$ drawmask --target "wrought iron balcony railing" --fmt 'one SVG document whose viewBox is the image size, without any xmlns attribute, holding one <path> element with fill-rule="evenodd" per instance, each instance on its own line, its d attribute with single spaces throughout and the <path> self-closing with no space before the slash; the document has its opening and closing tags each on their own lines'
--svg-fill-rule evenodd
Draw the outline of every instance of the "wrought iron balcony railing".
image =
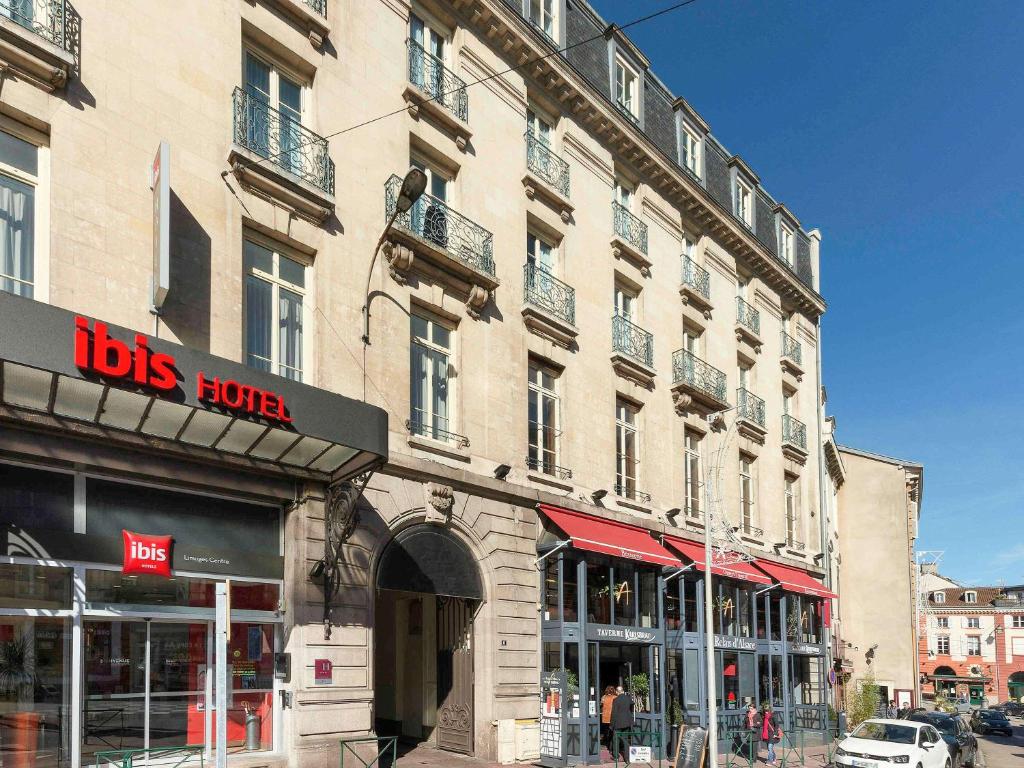
<svg viewBox="0 0 1024 768">
<path fill-rule="evenodd" d="M 573 475 L 572 469 L 560 466 L 553 463 L 542 457 L 533 457 L 527 456 L 526 460 L 526 464 L 529 469 L 561 479 L 565 480 L 572 479 Z"/>
<path fill-rule="evenodd" d="M 303 3 L 321 16 L 326 17 L 327 0 L 302 0 Z"/>
<path fill-rule="evenodd" d="M 737 388 L 737 415 L 741 418 L 759 425 L 764 428 L 766 424 L 766 416 L 765 401 L 748 390 L 741 388 Z"/>
<path fill-rule="evenodd" d="M 798 365 L 802 365 L 802 347 L 800 342 L 784 331 L 783 330 L 781 335 L 782 341 L 782 357 L 790 359 Z"/>
<path fill-rule="evenodd" d="M 736 296 L 737 316 L 737 322 L 748 329 L 755 334 L 760 334 L 760 316 L 759 311 L 741 297 Z"/>
<path fill-rule="evenodd" d="M 804 542 L 802 542 L 788 536 L 786 545 L 789 549 L 801 552 L 805 551 L 806 547 Z"/>
<path fill-rule="evenodd" d="M 785 444 L 791 444 L 805 451 L 807 450 L 806 429 L 805 424 L 799 420 L 785 413 L 782 418 L 782 442 Z"/>
<path fill-rule="evenodd" d="M 682 255 L 682 282 L 694 290 L 706 299 L 710 301 L 710 275 L 708 271 L 686 255 Z"/>
<path fill-rule="evenodd" d="M 461 121 L 468 122 L 468 96 L 465 82 L 446 67 L 442 61 L 424 49 L 420 44 L 410 39 L 408 45 L 409 81 Z"/>
<path fill-rule="evenodd" d="M 296 120 L 270 107 L 261 97 L 236 87 L 233 94 L 234 118 L 234 143 L 258 155 L 279 168 L 309 183 L 328 194 L 333 195 L 335 184 L 335 166 L 329 155 L 327 140 L 304 127 Z"/>
<path fill-rule="evenodd" d="M 528 130 L 526 134 L 527 160 L 528 169 L 554 188 L 565 197 L 569 197 L 570 191 L 569 164 L 554 153 L 548 144 L 536 136 L 532 131 Z"/>
<path fill-rule="evenodd" d="M 620 315 L 616 315 L 612 317 L 613 335 L 613 350 L 650 368 L 653 367 L 653 335 Z"/>
<path fill-rule="evenodd" d="M 431 243 L 445 251 L 452 259 L 492 276 L 496 275 L 493 258 L 493 237 L 491 233 L 449 207 L 445 202 L 428 194 L 423 194 L 408 212 L 398 214 L 393 224 Z M 403 179 L 393 174 L 386 183 L 386 218 L 390 219 L 394 212 L 398 194 L 402 185 Z"/>
<path fill-rule="evenodd" d="M 405 424 L 408 431 L 412 434 L 451 444 L 463 448 L 469 447 L 470 442 L 467 437 L 447 430 L 436 424 L 429 424 L 420 413 L 412 418 L 406 420 Z M 434 419 L 440 423 L 448 423 L 444 419 Z"/>
<path fill-rule="evenodd" d="M 614 232 L 646 256 L 648 251 L 648 232 L 647 225 L 633 215 L 622 205 L 616 201 L 612 201 Z"/>
<path fill-rule="evenodd" d="M 640 119 L 632 110 L 629 106 L 620 101 L 615 101 L 616 106 L 620 112 L 622 114 L 636 126 L 640 126 Z"/>
<path fill-rule="evenodd" d="M 524 293 L 527 303 L 541 308 L 570 324 L 575 326 L 575 292 L 573 288 L 535 265 L 529 262 L 524 265 Z"/>
<path fill-rule="evenodd" d="M 712 366 L 684 348 L 673 352 L 673 383 L 686 385 L 702 392 L 720 402 L 727 402 L 726 376 L 722 371 Z"/>
<path fill-rule="evenodd" d="M 742 534 L 759 539 L 764 539 L 764 533 L 763 529 L 752 525 L 743 525 L 740 530 Z"/>
<path fill-rule="evenodd" d="M 651 494 L 637 489 L 630 484 L 625 484 L 615 483 L 614 490 L 615 494 L 623 498 L 634 500 L 647 504 L 651 503 Z"/>
<path fill-rule="evenodd" d="M 70 51 L 70 36 L 67 27 L 68 16 L 65 0 L 0 0 L 0 16 L 4 16 L 64 50 Z"/>
</svg>

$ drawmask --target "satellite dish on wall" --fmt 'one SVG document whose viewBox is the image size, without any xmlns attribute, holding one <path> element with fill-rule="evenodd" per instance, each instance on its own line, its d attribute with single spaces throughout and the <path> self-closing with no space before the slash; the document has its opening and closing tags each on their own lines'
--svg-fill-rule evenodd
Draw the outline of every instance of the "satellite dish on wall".
<svg viewBox="0 0 1024 768">
<path fill-rule="evenodd" d="M 969 671 L 970 675 L 977 677 L 982 675 L 982 669 L 980 665 L 974 664 L 969 667 Z"/>
</svg>

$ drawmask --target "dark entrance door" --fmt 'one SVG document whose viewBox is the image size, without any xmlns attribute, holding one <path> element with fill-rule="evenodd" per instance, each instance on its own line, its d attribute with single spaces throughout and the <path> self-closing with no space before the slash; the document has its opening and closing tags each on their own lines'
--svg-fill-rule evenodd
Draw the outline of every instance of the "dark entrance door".
<svg viewBox="0 0 1024 768">
<path fill-rule="evenodd" d="M 473 676 L 472 643 L 473 615 L 476 601 L 461 598 L 441 596 L 437 600 L 437 683 L 438 689 L 437 738 L 438 746 L 443 749 L 469 754 L 473 753 Z"/>
</svg>

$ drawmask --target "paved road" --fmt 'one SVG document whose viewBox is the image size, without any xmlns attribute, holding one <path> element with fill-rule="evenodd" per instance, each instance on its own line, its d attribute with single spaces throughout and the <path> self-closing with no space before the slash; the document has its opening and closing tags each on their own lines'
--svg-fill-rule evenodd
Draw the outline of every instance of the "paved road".
<svg viewBox="0 0 1024 768">
<path fill-rule="evenodd" d="M 1007 738 L 1003 736 L 985 735 L 977 735 L 978 742 L 984 757 L 984 764 L 978 768 L 1022 768 L 1024 764 L 1024 720 L 1017 718 L 1011 718 L 1014 734 L 1013 738 Z"/>
</svg>

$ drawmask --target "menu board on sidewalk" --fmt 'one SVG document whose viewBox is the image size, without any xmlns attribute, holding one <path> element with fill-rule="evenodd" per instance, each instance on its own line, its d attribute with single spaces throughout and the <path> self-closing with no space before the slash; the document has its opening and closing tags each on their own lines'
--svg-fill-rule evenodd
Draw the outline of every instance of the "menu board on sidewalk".
<svg viewBox="0 0 1024 768">
<path fill-rule="evenodd" d="M 695 726 L 691 728 L 683 724 L 679 726 L 679 731 L 673 764 L 674 768 L 703 768 L 705 757 L 708 735 L 706 730 Z"/>
</svg>

